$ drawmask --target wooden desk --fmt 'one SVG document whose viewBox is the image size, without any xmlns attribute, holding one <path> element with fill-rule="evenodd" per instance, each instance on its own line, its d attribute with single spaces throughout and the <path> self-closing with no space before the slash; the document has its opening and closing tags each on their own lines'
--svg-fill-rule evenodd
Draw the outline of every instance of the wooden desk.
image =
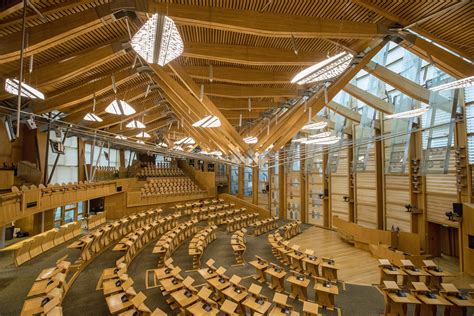
<svg viewBox="0 0 474 316">
<path fill-rule="evenodd" d="M 210 304 L 203 301 L 199 301 L 187 308 L 187 310 L 191 315 L 200 316 L 210 316 L 217 315 L 220 311 L 216 308 L 211 306 Z"/>
<path fill-rule="evenodd" d="M 217 272 L 216 274 L 215 269 L 209 268 L 203 268 L 198 270 L 199 274 L 205 279 L 207 280 L 208 279 L 213 278 L 217 276 Z"/>
<path fill-rule="evenodd" d="M 391 266 L 391 268 L 387 267 L 381 268 L 381 277 L 380 284 L 383 284 L 383 281 L 393 281 L 397 283 L 398 283 L 398 276 L 402 276 L 402 277 L 406 276 L 406 273 L 402 270 L 394 266 Z"/>
<path fill-rule="evenodd" d="M 454 305 L 446 306 L 446 310 L 445 315 L 456 316 L 467 316 L 467 307 L 474 307 L 474 299 L 470 298 L 466 295 L 461 295 L 461 293 L 453 284 L 449 283 L 441 283 L 442 290 L 439 291 L 441 295 Z"/>
<path fill-rule="evenodd" d="M 45 314 L 51 311 L 56 306 L 60 305 L 60 297 L 56 297 L 44 296 L 34 298 L 25 300 L 21 312 L 20 316 L 31 316 L 41 314 Z M 42 301 L 47 297 L 49 298 L 49 302 L 43 305 Z"/>
<path fill-rule="evenodd" d="M 383 281 L 385 287 L 383 290 L 385 294 L 385 303 L 386 301 L 385 310 L 385 315 L 390 314 L 403 316 L 406 315 L 407 309 L 407 304 L 421 304 L 412 294 L 406 292 L 402 292 L 398 285 L 395 281 Z"/>
<path fill-rule="evenodd" d="M 230 286 L 223 290 L 222 293 L 223 294 L 228 298 L 235 302 L 240 304 L 247 296 L 248 294 L 248 292 L 242 289 L 240 289 L 240 293 L 238 292 L 236 287 L 234 286 Z"/>
<path fill-rule="evenodd" d="M 416 306 L 415 313 L 420 316 L 437 316 L 437 305 L 446 306 L 452 305 L 450 302 L 441 296 L 433 293 L 430 290 L 424 283 L 420 282 L 413 282 L 412 285 L 414 288 L 412 291 L 417 299 L 422 303 L 417 305 Z M 432 297 L 429 296 L 432 295 Z"/>
<path fill-rule="evenodd" d="M 291 268 L 296 271 L 300 272 L 304 270 L 303 269 L 302 261 L 305 257 L 306 256 L 302 253 L 298 251 L 298 252 L 293 251 L 293 252 L 287 254 L 288 256 L 291 260 Z"/>
<path fill-rule="evenodd" d="M 39 281 L 34 282 L 29 292 L 28 293 L 27 297 L 31 297 L 46 294 L 50 292 L 54 289 L 59 287 L 60 286 L 60 282 L 56 275 L 55 279 L 47 279 Z"/>
<path fill-rule="evenodd" d="M 106 301 L 110 312 L 112 314 L 116 314 L 121 312 L 124 311 L 129 308 L 133 305 L 131 299 L 127 295 L 126 293 L 122 292 L 117 294 L 106 297 Z M 123 296 L 127 296 L 128 298 L 128 301 L 124 302 L 123 303 L 122 299 Z"/>
<path fill-rule="evenodd" d="M 431 275 L 430 274 L 423 270 L 415 267 L 402 267 L 403 271 L 407 274 L 403 277 L 403 285 L 407 285 L 413 282 L 419 282 L 421 277 L 428 277 Z"/>
<path fill-rule="evenodd" d="M 183 287 L 182 281 L 179 279 L 175 277 L 171 277 L 173 278 L 169 278 L 161 280 L 161 285 L 166 292 L 171 293 Z M 175 281 L 173 283 L 173 280 L 177 280 Z"/>
<path fill-rule="evenodd" d="M 252 311 L 257 313 L 264 314 L 267 312 L 271 305 L 271 303 L 260 298 L 260 302 L 257 302 L 257 298 L 253 296 L 251 296 L 244 300 L 243 305 Z"/>
<path fill-rule="evenodd" d="M 330 310 L 333 310 L 335 306 L 335 295 L 339 295 L 339 291 L 337 286 L 331 283 L 327 286 L 324 285 L 320 283 L 316 283 L 314 287 L 315 292 L 316 302 L 318 304 L 325 307 Z"/>
<path fill-rule="evenodd" d="M 315 257 L 316 256 L 308 256 L 303 259 L 303 260 L 305 268 L 305 273 L 307 273 L 312 276 L 319 276 L 319 266 L 321 262 L 321 260 L 320 259 Z"/>
<path fill-rule="evenodd" d="M 441 287 L 441 283 L 443 283 L 443 277 L 450 277 L 454 276 L 452 274 L 445 271 L 444 271 L 431 260 L 423 260 L 423 264 L 425 264 L 421 267 L 430 275 L 426 277 L 426 282 L 430 288 L 436 289 L 440 289 Z"/>
<path fill-rule="evenodd" d="M 338 281 L 337 272 L 339 268 L 339 267 L 337 264 L 323 261 L 320 265 L 322 269 L 322 277 L 327 279 L 331 281 Z"/>
<path fill-rule="evenodd" d="M 310 280 L 307 278 L 302 279 L 304 280 L 299 280 L 298 278 L 293 275 L 286 280 L 291 284 L 291 292 L 290 297 L 301 300 L 307 300 L 308 298 L 307 291 L 307 287 L 309 286 Z"/>
<path fill-rule="evenodd" d="M 287 273 L 284 269 L 280 268 L 281 269 L 280 271 L 274 270 L 276 269 L 272 267 L 266 270 L 265 269 L 265 273 L 269 274 L 271 278 L 271 282 L 269 285 L 269 287 L 275 290 L 280 292 L 284 291 L 284 278 L 287 274 Z"/>
<path fill-rule="evenodd" d="M 184 308 L 194 303 L 199 300 L 199 297 L 193 293 L 192 292 L 192 291 L 186 288 L 171 293 L 171 296 L 181 308 Z"/>
<path fill-rule="evenodd" d="M 167 267 L 162 267 L 164 268 L 154 269 L 153 268 L 154 276 L 157 280 L 160 280 L 176 276 L 181 272 L 181 269 L 178 267 L 171 268 Z"/>
<path fill-rule="evenodd" d="M 257 261 L 259 260 L 253 260 L 255 261 L 250 261 L 249 264 L 256 268 L 256 274 L 254 275 L 254 279 L 255 279 L 261 283 L 265 281 L 265 277 L 264 272 L 267 267 L 268 267 L 268 263 L 263 261 L 261 262 Z"/>
<path fill-rule="evenodd" d="M 307 301 L 304 301 L 303 304 L 303 315 L 306 316 L 321 316 L 321 314 L 319 314 L 319 305 L 315 303 Z"/>
<path fill-rule="evenodd" d="M 229 281 L 225 278 L 221 276 L 216 276 L 216 277 L 209 279 L 207 279 L 207 282 L 215 289 L 220 292 L 226 288 L 230 286 L 230 285 Z"/>
</svg>

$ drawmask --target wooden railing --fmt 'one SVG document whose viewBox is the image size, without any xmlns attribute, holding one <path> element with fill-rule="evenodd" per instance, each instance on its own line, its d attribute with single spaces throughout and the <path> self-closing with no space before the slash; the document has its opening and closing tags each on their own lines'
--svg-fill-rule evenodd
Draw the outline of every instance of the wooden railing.
<svg viewBox="0 0 474 316">
<path fill-rule="evenodd" d="M 250 213 L 255 212 L 259 214 L 259 218 L 263 219 L 264 218 L 268 218 L 272 215 L 270 215 L 270 211 L 261 207 L 229 194 L 223 193 L 224 194 L 219 194 L 219 198 L 224 200 L 235 204 L 236 208 L 240 208 L 245 207 Z"/>
<path fill-rule="evenodd" d="M 0 226 L 25 217 L 64 205 L 106 196 L 116 193 L 116 182 L 96 182 L 94 183 L 78 183 L 62 185 L 45 186 L 37 187 L 33 185 L 29 187 L 24 187 L 20 190 L 15 187 L 11 188 L 13 192 L 0 195 Z"/>
<path fill-rule="evenodd" d="M 338 233 L 345 239 L 354 243 L 356 247 L 362 248 L 366 250 L 369 250 L 370 245 L 383 245 L 414 255 L 419 255 L 420 251 L 420 242 L 418 234 L 405 232 L 395 232 L 383 230 L 368 228 L 359 225 L 355 223 L 349 222 L 341 219 L 337 216 L 333 216 L 333 224 L 337 229 Z"/>
</svg>

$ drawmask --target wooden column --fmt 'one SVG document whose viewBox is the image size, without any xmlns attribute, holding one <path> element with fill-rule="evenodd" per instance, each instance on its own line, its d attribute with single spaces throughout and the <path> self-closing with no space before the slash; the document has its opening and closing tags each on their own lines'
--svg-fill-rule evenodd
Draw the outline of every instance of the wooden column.
<svg viewBox="0 0 474 316">
<path fill-rule="evenodd" d="M 411 219 L 411 229 L 413 233 L 417 233 L 420 238 L 420 248 L 426 250 L 428 249 L 427 237 L 426 204 L 425 196 L 426 190 L 426 177 L 422 175 L 421 170 L 422 152 L 423 154 L 422 143 L 422 131 L 413 132 L 410 138 L 409 157 L 409 161 L 410 195 L 410 203 L 415 211 L 412 212 Z M 414 129 L 419 128 L 418 124 L 413 126 Z"/>
<path fill-rule="evenodd" d="M 227 193 L 230 194 L 231 194 L 231 167 L 233 166 L 229 165 L 225 165 L 226 167 L 227 183 Z"/>
<path fill-rule="evenodd" d="M 384 197 L 385 193 L 384 186 L 384 151 L 383 142 L 380 140 L 375 140 L 375 149 L 376 171 L 376 181 L 377 219 L 377 229 L 385 229 L 385 208 Z M 375 137 L 379 138 L 382 134 L 381 130 L 376 130 Z"/>
<path fill-rule="evenodd" d="M 328 159 L 329 155 L 326 149 L 323 154 L 323 159 L 322 157 L 323 163 L 322 170 L 323 190 L 323 194 L 324 196 L 322 200 L 323 207 L 324 221 L 324 227 L 330 227 L 330 222 L 331 222 L 329 218 L 330 214 L 329 209 L 329 200 L 330 185 L 329 180 L 330 182 L 330 176 L 329 176 L 327 171 L 328 167 Z"/>
<path fill-rule="evenodd" d="M 237 197 L 241 198 L 242 200 L 244 197 L 244 165 L 239 165 L 238 168 L 238 190 Z"/>
<path fill-rule="evenodd" d="M 278 176 L 279 184 L 279 218 L 284 219 L 288 218 L 287 217 L 287 204 L 286 199 L 287 201 L 286 190 L 286 180 L 285 165 L 281 163 L 284 161 L 284 154 L 280 152 L 279 161 L 280 165 L 279 166 Z"/>
<path fill-rule="evenodd" d="M 348 169 L 348 186 L 349 206 L 348 204 L 349 220 L 351 222 L 355 222 L 355 195 L 356 197 L 355 190 L 355 174 L 352 170 L 353 152 L 353 145 L 352 145 L 347 149 Z M 352 143 L 353 140 L 352 135 L 348 135 L 348 143 Z"/>
<path fill-rule="evenodd" d="M 301 222 L 303 223 L 307 223 L 307 207 L 308 203 L 307 202 L 307 187 L 308 189 L 305 168 L 306 163 L 305 160 L 301 160 L 300 167 L 300 214 Z M 303 143 L 301 146 L 301 151 L 305 153 L 305 146 Z"/>
<path fill-rule="evenodd" d="M 78 138 L 78 177 L 79 181 L 84 181 L 86 180 L 85 171 L 85 143 L 79 136 Z"/>
<path fill-rule="evenodd" d="M 258 185 L 259 175 L 259 168 L 257 165 L 252 167 L 252 203 L 256 205 L 258 205 L 259 199 L 259 189 Z"/>
</svg>

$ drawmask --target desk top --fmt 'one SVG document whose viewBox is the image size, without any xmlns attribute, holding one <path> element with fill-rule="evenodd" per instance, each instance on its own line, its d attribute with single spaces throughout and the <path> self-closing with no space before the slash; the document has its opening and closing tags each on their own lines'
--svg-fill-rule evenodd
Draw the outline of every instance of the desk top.
<svg viewBox="0 0 474 316">
<path fill-rule="evenodd" d="M 199 274 L 205 279 L 207 280 L 208 279 L 213 278 L 218 274 L 215 272 L 216 271 L 212 269 L 212 272 L 209 272 L 209 268 L 203 268 L 198 270 Z"/>
<path fill-rule="evenodd" d="M 382 269 L 385 274 L 390 275 L 406 275 L 406 273 L 402 270 L 395 267 L 394 268 L 393 266 L 394 270 L 392 270 L 389 268 L 384 268 Z"/>
<path fill-rule="evenodd" d="M 408 269 L 404 267 L 403 266 L 403 271 L 409 275 L 414 276 L 429 276 L 431 275 L 427 272 L 421 269 L 414 270 Z"/>
<path fill-rule="evenodd" d="M 199 297 L 186 288 L 179 290 L 172 293 L 170 294 L 173 298 L 181 307 L 185 307 L 195 303 L 199 298 Z M 186 297 L 186 293 L 190 293 L 192 295 L 187 296 Z"/>
<path fill-rule="evenodd" d="M 321 259 L 320 258 L 316 258 L 313 260 L 308 257 L 304 257 L 306 258 L 303 258 L 303 262 L 307 263 L 308 264 L 316 265 L 320 265 L 321 261 Z"/>
<path fill-rule="evenodd" d="M 321 267 L 326 268 L 337 270 L 341 268 L 340 267 L 338 264 L 330 264 L 327 262 L 323 262 L 319 265 L 321 265 Z"/>
<path fill-rule="evenodd" d="M 284 312 L 282 312 L 282 308 L 279 306 L 275 306 L 269 313 L 268 315 L 271 316 L 286 316 L 290 315 L 291 316 L 296 316 L 300 315 L 299 313 L 295 311 L 291 311 L 289 314 Z"/>
<path fill-rule="evenodd" d="M 220 277 L 218 276 L 213 278 L 207 279 L 207 282 L 216 289 L 220 291 L 230 286 L 230 282 L 227 279 L 223 278 L 222 279 L 221 278 L 222 282 L 220 281 Z"/>
<path fill-rule="evenodd" d="M 267 312 L 271 305 L 271 303 L 267 301 L 263 301 L 262 304 L 258 304 L 255 297 L 251 296 L 252 297 L 248 297 L 242 304 L 252 310 L 261 314 L 265 314 Z"/>
<path fill-rule="evenodd" d="M 206 303 L 207 302 L 199 301 L 187 308 L 187 311 L 193 315 L 198 316 L 204 315 L 208 316 L 208 315 L 212 316 L 213 315 L 217 315 L 219 312 L 219 310 L 209 305 L 210 308 L 211 309 L 206 311 L 203 307 Z"/>
<path fill-rule="evenodd" d="M 308 278 L 304 278 L 303 280 L 299 280 L 294 276 L 293 275 L 287 278 L 287 280 L 288 282 L 298 286 L 305 287 L 305 288 L 309 285 L 310 281 Z"/>
<path fill-rule="evenodd" d="M 315 303 L 307 301 L 304 301 L 303 304 L 303 312 L 306 313 L 315 314 L 313 315 L 318 315 L 319 311 L 319 305 Z"/>
<path fill-rule="evenodd" d="M 121 311 L 131 306 L 132 304 L 131 300 L 125 301 L 127 302 L 122 302 L 122 299 L 121 299 L 123 295 L 127 294 L 123 292 L 117 294 L 106 297 L 106 301 L 109 308 L 109 311 L 113 314 L 119 313 Z"/>
<path fill-rule="evenodd" d="M 317 291 L 324 292 L 334 295 L 338 295 L 339 293 L 338 287 L 331 283 L 329 288 L 320 283 L 316 283 L 313 288 Z"/>
<path fill-rule="evenodd" d="M 160 282 L 162 286 L 165 290 L 167 292 L 173 292 L 183 287 L 182 281 L 178 279 L 177 278 L 177 282 L 173 283 L 173 278 L 168 278 L 160 281 Z"/>
<path fill-rule="evenodd" d="M 171 268 L 165 267 L 157 269 L 153 269 L 155 276 L 158 280 L 160 280 L 172 277 L 178 275 L 181 271 L 182 270 L 178 267 Z"/>
<path fill-rule="evenodd" d="M 441 296 L 437 294 L 435 294 L 435 298 L 431 298 L 427 296 L 426 295 L 426 294 L 417 293 L 415 297 L 423 303 L 429 305 L 453 305 L 448 300 Z"/>
<path fill-rule="evenodd" d="M 387 295 L 392 301 L 396 303 L 413 304 L 420 304 L 420 302 L 416 297 L 409 293 L 406 293 L 406 296 L 402 297 L 393 292 L 389 292 L 391 293 L 387 293 Z"/>
<path fill-rule="evenodd" d="M 248 293 L 247 291 L 243 290 L 239 293 L 236 292 L 234 286 L 230 286 L 223 290 L 222 293 L 226 296 L 230 298 L 234 301 L 239 302 L 243 300 L 243 299 L 247 297 Z"/>
<path fill-rule="evenodd" d="M 295 253 L 294 251 L 290 253 L 288 253 L 288 257 L 289 256 L 297 260 L 301 260 L 306 257 L 303 253 Z"/>
<path fill-rule="evenodd" d="M 261 270 L 266 268 L 268 267 L 268 263 L 265 262 L 259 263 L 258 260 L 252 260 L 254 261 L 250 261 L 249 264 L 253 266 L 257 269 Z"/>
<path fill-rule="evenodd" d="M 264 271 L 268 274 L 279 279 L 284 278 L 287 274 L 287 272 L 283 269 L 282 268 L 280 272 L 277 272 L 274 268 L 270 268 Z"/>
</svg>

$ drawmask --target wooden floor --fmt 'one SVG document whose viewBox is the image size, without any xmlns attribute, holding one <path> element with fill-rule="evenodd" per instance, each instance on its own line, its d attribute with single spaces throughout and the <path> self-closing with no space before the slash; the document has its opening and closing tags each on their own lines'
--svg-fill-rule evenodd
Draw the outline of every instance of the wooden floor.
<svg viewBox="0 0 474 316">
<path fill-rule="evenodd" d="M 339 279 L 347 283 L 366 285 L 378 284 L 380 279 L 378 264 L 378 260 L 372 256 L 369 252 L 356 248 L 345 242 L 338 236 L 337 232 L 317 227 L 312 227 L 290 240 L 290 244 L 297 244 L 303 249 L 307 248 L 315 250 L 315 254 L 332 258 L 339 264 L 341 268 L 338 273 Z M 445 280 L 454 284 L 459 288 L 469 288 L 469 284 L 474 284 L 474 277 L 459 273 L 459 266 L 456 258 L 434 258 L 434 260 L 445 270 L 456 276 Z"/>
</svg>

